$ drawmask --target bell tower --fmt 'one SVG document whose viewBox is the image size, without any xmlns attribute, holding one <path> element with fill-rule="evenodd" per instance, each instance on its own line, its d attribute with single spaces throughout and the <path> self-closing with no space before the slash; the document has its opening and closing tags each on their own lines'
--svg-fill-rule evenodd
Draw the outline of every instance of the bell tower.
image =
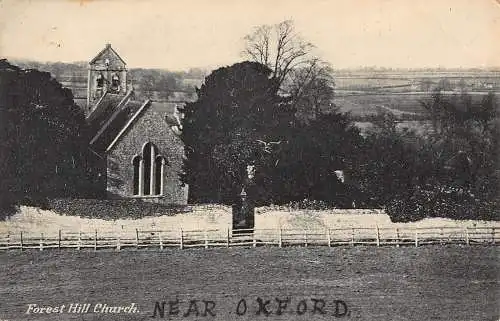
<svg viewBox="0 0 500 321">
<path fill-rule="evenodd" d="M 123 95 L 127 94 L 127 70 L 125 62 L 111 46 L 111 44 L 106 44 L 105 48 L 98 53 L 89 63 L 88 70 L 87 97 L 87 104 L 86 115 L 90 114 L 95 106 L 102 96 L 106 94 Z"/>
</svg>

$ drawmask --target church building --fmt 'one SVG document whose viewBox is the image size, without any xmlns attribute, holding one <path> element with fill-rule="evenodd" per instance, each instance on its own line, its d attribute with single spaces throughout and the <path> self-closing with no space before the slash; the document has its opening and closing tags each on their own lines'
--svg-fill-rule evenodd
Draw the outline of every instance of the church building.
<svg viewBox="0 0 500 321">
<path fill-rule="evenodd" d="M 126 63 L 108 43 L 88 64 L 87 99 L 84 109 L 91 133 L 90 149 L 95 156 L 102 186 L 106 191 L 107 198 L 137 198 L 142 200 L 172 204 L 187 204 L 187 186 L 182 185 L 179 178 L 182 168 L 184 153 L 183 143 L 179 137 L 181 126 L 177 102 L 156 102 L 149 99 L 137 100 L 127 72 Z"/>
</svg>

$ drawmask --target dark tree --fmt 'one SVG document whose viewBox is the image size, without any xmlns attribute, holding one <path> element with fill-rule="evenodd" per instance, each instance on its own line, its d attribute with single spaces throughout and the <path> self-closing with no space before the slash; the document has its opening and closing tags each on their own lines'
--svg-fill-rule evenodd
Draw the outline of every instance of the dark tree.
<svg viewBox="0 0 500 321">
<path fill-rule="evenodd" d="M 262 167 L 266 161 L 267 143 L 286 143 L 287 131 L 293 122 L 293 111 L 285 101 L 275 93 L 275 79 L 271 77 L 271 70 L 262 64 L 253 62 L 241 62 L 228 67 L 219 68 L 206 77 L 203 85 L 197 91 L 198 97 L 197 101 L 186 105 L 184 111 L 182 138 L 185 144 L 186 156 L 184 182 L 190 185 L 190 202 L 220 202 L 231 203 L 245 182 L 247 166 Z"/>
<path fill-rule="evenodd" d="M 287 138 L 288 143 L 279 146 L 274 155 L 269 155 L 271 159 L 264 168 L 256 173 L 256 184 L 259 188 L 259 199 L 264 203 L 280 204 L 307 200 L 324 202 L 326 206 L 345 207 L 351 207 L 353 201 L 359 197 L 354 189 L 340 180 L 337 175 L 336 171 L 343 171 L 349 168 L 358 147 L 361 143 L 359 132 L 348 119 L 345 115 L 337 113 L 323 113 L 306 123 L 298 122 L 295 127 L 290 129 Z"/>
<path fill-rule="evenodd" d="M 491 94 L 479 99 L 464 93 L 449 96 L 436 92 L 431 102 L 424 104 L 432 122 L 432 131 L 424 137 L 420 137 L 410 132 L 397 131 L 393 120 L 387 119 L 386 124 L 380 124 L 379 129 L 368 136 L 355 167 L 362 189 L 370 195 L 374 205 L 385 206 L 393 221 L 412 221 L 427 217 L 447 217 L 457 219 L 500 219 L 498 186 L 500 182 L 500 174 L 498 158 L 499 136 L 497 112 L 498 106 L 495 96 Z"/>
<path fill-rule="evenodd" d="M 366 205 L 370 207 L 381 207 L 385 206 L 394 199 L 406 197 L 411 194 L 414 186 L 419 179 L 428 175 L 425 166 L 429 165 L 424 159 L 424 153 L 417 153 L 424 139 L 411 132 L 400 132 L 396 126 L 396 119 L 391 113 L 382 113 L 377 116 L 377 120 L 373 122 L 375 127 L 370 130 L 359 147 L 349 168 L 353 179 L 366 196 Z"/>
<path fill-rule="evenodd" d="M 73 196 L 77 194 L 86 180 L 85 162 L 87 145 L 84 135 L 84 116 L 80 108 L 74 103 L 71 91 L 62 87 L 49 73 L 32 70 L 24 70 L 10 64 L 5 60 L 0 60 L 0 201 L 3 208 L 27 202 L 37 205 L 45 197 L 56 197 Z"/>
</svg>

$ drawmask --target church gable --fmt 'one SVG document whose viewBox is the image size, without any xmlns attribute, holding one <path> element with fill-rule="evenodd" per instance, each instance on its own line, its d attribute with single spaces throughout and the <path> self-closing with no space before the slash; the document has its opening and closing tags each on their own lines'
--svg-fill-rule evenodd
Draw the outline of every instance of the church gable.
<svg viewBox="0 0 500 321">
<path fill-rule="evenodd" d="M 108 69 L 113 70 L 122 70 L 126 68 L 126 63 L 111 46 L 110 44 L 107 44 L 105 48 L 95 57 L 88 63 L 97 70 L 104 70 Z"/>
<path fill-rule="evenodd" d="M 185 204 L 187 200 L 187 194 L 185 188 L 180 184 L 179 175 L 182 170 L 184 151 L 182 142 L 165 120 L 165 105 L 152 102 L 140 109 L 129 122 L 110 145 L 107 150 L 107 188 L 109 197 L 128 197 L 157 198 L 169 203 Z"/>
</svg>

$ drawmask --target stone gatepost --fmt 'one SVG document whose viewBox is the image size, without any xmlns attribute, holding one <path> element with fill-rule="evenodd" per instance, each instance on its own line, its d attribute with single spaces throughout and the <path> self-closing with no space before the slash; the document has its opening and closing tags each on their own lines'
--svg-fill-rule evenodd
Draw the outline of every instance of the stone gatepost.
<svg viewBox="0 0 500 321">
<path fill-rule="evenodd" d="M 253 233 L 254 225 L 254 220 L 255 214 L 253 201 L 245 189 L 245 185 L 247 188 L 253 185 L 253 179 L 255 171 L 254 166 L 247 166 L 247 177 L 244 183 L 241 191 L 232 209 L 232 230 L 241 229 L 252 229 L 252 231 L 246 231 L 240 232 L 245 234 L 249 233 Z"/>
</svg>

